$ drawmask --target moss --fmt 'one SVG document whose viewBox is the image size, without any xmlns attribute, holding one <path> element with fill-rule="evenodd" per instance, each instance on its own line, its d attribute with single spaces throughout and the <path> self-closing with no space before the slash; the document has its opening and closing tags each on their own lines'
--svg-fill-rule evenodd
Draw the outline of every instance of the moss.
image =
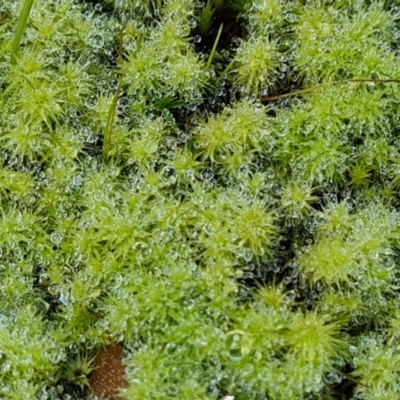
<svg viewBox="0 0 400 400">
<path fill-rule="evenodd" d="M 398 399 L 399 255 L 399 78 L 398 51 L 394 39 L 398 33 L 398 14 L 390 2 L 253 0 L 219 1 L 46 0 L 34 3 L 16 47 L 12 45 L 23 1 L 3 1 L 0 6 L 0 375 L 0 397 L 9 399 L 56 400 L 82 399 L 93 392 L 93 362 L 103 349 L 120 342 L 116 383 L 122 398 L 231 400 L 358 399 Z"/>
</svg>

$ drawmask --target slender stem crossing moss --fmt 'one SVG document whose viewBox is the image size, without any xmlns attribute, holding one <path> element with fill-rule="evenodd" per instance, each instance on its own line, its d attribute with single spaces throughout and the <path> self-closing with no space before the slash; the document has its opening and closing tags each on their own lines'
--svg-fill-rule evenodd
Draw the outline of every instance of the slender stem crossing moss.
<svg viewBox="0 0 400 400">
<path fill-rule="evenodd" d="M 118 100 L 122 87 L 123 75 L 121 75 L 117 89 L 113 97 L 107 117 L 107 119 L 104 134 L 103 153 L 105 157 L 110 150 L 111 146 L 111 139 L 115 117 Z M 122 61 L 123 45 L 123 37 L 124 31 L 128 23 L 127 20 L 121 29 L 120 34 L 120 41 L 118 51 L 117 61 L 117 65 L 120 65 Z"/>
<path fill-rule="evenodd" d="M 16 58 L 18 53 L 22 36 L 25 29 L 34 0 L 25 0 L 19 16 L 17 27 L 15 32 L 14 37 L 12 44 L 12 50 L 11 59 L 12 63 L 16 63 Z"/>
<path fill-rule="evenodd" d="M 211 65 L 213 59 L 215 55 L 216 49 L 222 33 L 223 28 L 223 24 L 221 24 L 217 34 L 216 40 L 215 41 L 213 47 L 206 65 L 206 68 L 209 69 Z"/>
<path fill-rule="evenodd" d="M 350 377 L 351 376 L 346 375 L 346 379 L 358 385 L 360 385 L 367 388 L 369 387 L 368 385 L 361 382 L 355 379 Z"/>
<path fill-rule="evenodd" d="M 225 78 L 234 66 L 237 59 L 233 58 L 221 74 L 219 78 L 219 82 L 220 81 Z"/>
<path fill-rule="evenodd" d="M 351 78 L 353 79 L 340 80 L 336 81 L 326 82 L 309 88 L 303 89 L 288 93 L 280 95 L 268 97 L 263 95 L 261 98 L 261 102 L 265 102 L 279 100 L 285 98 L 303 95 L 317 90 L 337 84 L 356 83 L 370 82 L 371 83 L 400 83 L 400 80 L 394 79 L 379 79 L 357 78 Z"/>
<path fill-rule="evenodd" d="M 103 153 L 104 156 L 106 156 L 111 147 L 111 136 L 112 134 L 115 117 L 118 99 L 121 91 L 122 83 L 122 77 L 121 77 L 116 91 L 113 97 L 112 103 L 111 103 L 107 119 L 104 136 Z"/>
</svg>

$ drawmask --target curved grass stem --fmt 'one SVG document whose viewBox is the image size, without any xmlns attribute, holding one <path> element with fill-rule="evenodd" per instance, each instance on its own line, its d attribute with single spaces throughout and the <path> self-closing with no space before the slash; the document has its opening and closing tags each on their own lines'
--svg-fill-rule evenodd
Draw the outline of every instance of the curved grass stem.
<svg viewBox="0 0 400 400">
<path fill-rule="evenodd" d="M 358 83 L 362 82 L 381 83 L 400 83 L 400 80 L 396 79 L 379 79 L 357 78 L 353 78 L 349 79 L 327 82 L 308 88 L 299 90 L 292 92 L 280 95 L 268 97 L 269 96 L 262 96 L 260 100 L 262 103 L 270 101 L 273 101 L 296 96 L 301 96 L 314 91 L 337 84 Z"/>
</svg>

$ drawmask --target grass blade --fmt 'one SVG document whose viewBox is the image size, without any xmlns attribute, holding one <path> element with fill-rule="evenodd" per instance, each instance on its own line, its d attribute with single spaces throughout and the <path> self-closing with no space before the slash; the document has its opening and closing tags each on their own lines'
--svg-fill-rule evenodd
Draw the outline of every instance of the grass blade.
<svg viewBox="0 0 400 400">
<path fill-rule="evenodd" d="M 25 29 L 34 0 L 25 0 L 19 16 L 17 27 L 14 36 L 12 44 L 12 50 L 11 59 L 12 63 L 16 63 L 16 58 L 19 51 L 20 44 L 23 33 Z"/>
</svg>

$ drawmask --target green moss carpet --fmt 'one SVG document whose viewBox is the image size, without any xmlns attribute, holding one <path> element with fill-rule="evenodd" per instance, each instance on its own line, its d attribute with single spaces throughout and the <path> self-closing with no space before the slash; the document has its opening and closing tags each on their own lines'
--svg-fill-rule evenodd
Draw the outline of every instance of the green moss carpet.
<svg viewBox="0 0 400 400">
<path fill-rule="evenodd" d="M 89 398 L 94 355 L 106 344 L 122 344 L 127 386 L 118 390 L 123 400 L 394 400 L 400 398 L 400 52 L 400 1 L 347 0 L 3 0 L 0 9 L 0 400 L 69 400 Z"/>
</svg>

